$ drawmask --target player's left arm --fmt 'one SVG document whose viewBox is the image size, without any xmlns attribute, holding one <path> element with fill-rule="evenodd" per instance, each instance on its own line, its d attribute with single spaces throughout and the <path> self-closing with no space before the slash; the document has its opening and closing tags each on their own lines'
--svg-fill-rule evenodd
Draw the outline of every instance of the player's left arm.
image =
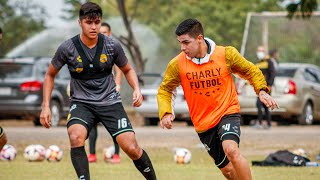
<svg viewBox="0 0 320 180">
<path fill-rule="evenodd" d="M 227 47 L 226 48 L 226 57 L 227 63 L 230 67 L 231 73 L 234 73 L 238 75 L 242 78 L 248 80 L 251 85 L 253 86 L 257 96 L 262 89 L 268 93 L 270 92 L 265 79 L 264 76 L 259 68 L 251 62 L 246 59 L 238 52 L 236 48 L 229 46 Z"/>
<path fill-rule="evenodd" d="M 277 103 L 276 102 L 269 94 L 270 90 L 267 85 L 265 78 L 260 69 L 252 63 L 244 58 L 234 47 L 227 47 L 226 50 L 226 58 L 232 72 L 237 74 L 241 77 L 249 81 L 252 86 L 253 86 L 256 93 L 259 97 L 260 101 L 272 109 L 277 108 L 279 108 Z"/>
<path fill-rule="evenodd" d="M 116 66 L 118 66 L 124 75 L 126 79 L 129 84 L 133 89 L 133 101 L 132 105 L 135 107 L 139 107 L 141 104 L 143 99 L 142 96 L 139 85 L 137 75 L 135 71 L 132 67 L 128 62 L 128 60 L 125 54 L 121 45 L 120 45 L 119 41 L 115 40 L 114 41 L 114 62 Z"/>
<path fill-rule="evenodd" d="M 120 68 L 124 75 L 125 75 L 126 79 L 129 84 L 133 89 L 133 101 L 132 105 L 136 107 L 139 107 L 141 104 L 143 99 L 142 96 L 139 85 L 137 75 L 133 68 L 132 67 L 128 62 L 125 66 L 121 67 Z"/>
</svg>

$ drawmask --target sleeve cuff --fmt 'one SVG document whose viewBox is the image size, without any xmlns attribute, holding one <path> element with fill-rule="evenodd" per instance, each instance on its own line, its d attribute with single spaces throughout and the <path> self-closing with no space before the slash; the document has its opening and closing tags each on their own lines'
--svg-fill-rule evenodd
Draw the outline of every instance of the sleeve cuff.
<svg viewBox="0 0 320 180">
<path fill-rule="evenodd" d="M 261 88 L 260 91 L 262 91 L 262 90 L 269 94 L 270 93 L 270 89 L 267 87 L 263 87 L 265 88 Z"/>
</svg>

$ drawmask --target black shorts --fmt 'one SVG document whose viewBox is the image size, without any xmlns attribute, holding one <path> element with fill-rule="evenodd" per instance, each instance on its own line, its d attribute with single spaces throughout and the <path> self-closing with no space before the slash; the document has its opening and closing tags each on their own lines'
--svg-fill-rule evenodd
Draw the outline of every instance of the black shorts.
<svg viewBox="0 0 320 180">
<path fill-rule="evenodd" d="M 2 127 L 0 125 L 0 137 L 2 137 L 4 133 L 4 131 Z"/>
<path fill-rule="evenodd" d="M 113 138 L 115 140 L 116 136 L 124 132 L 128 132 L 129 131 L 134 132 L 133 128 L 121 103 L 116 103 L 112 105 L 106 106 L 98 106 L 90 104 L 79 102 L 71 102 L 69 114 L 67 120 L 67 128 L 74 124 L 80 124 L 84 126 L 89 133 L 93 127 L 98 123 L 101 122 Z M 87 139 L 89 134 L 87 133 Z"/>
<path fill-rule="evenodd" d="M 239 144 L 241 131 L 240 130 L 240 115 L 238 114 L 232 114 L 230 115 L 225 115 L 218 124 L 214 127 L 202 133 L 198 133 L 198 135 L 201 141 L 205 147 L 209 154 L 215 161 L 215 163 L 218 168 L 222 168 L 226 166 L 229 162 L 229 161 L 225 154 L 222 146 L 222 142 L 225 140 L 233 140 Z"/>
</svg>

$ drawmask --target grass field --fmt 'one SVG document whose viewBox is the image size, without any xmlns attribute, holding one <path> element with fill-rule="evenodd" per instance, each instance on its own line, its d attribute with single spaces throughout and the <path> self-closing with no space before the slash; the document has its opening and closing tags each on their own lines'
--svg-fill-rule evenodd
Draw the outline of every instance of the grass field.
<svg viewBox="0 0 320 180">
<path fill-rule="evenodd" d="M 151 158 L 159 180 L 178 180 L 211 179 L 225 179 L 218 169 L 214 166 L 213 162 L 207 154 L 204 149 L 195 148 L 191 148 L 192 156 L 191 164 L 181 165 L 174 163 L 172 150 L 168 148 L 147 148 L 146 150 Z M 23 150 L 18 149 L 19 153 L 14 161 L 8 162 L 4 161 L 0 161 L 0 180 L 44 180 L 65 180 L 76 179 L 76 175 L 70 160 L 69 151 L 65 151 L 63 158 L 60 162 L 54 163 L 45 161 L 41 162 L 30 162 L 26 161 L 21 153 Z M 142 175 L 137 171 L 132 162 L 122 151 L 121 163 L 115 165 L 104 162 L 102 157 L 102 153 L 98 154 L 98 162 L 90 164 L 91 179 L 95 180 L 106 179 L 128 180 L 143 179 Z M 320 167 L 257 167 L 251 167 L 253 179 L 264 180 L 320 180 Z M 246 157 L 250 160 L 262 160 L 266 157 L 255 156 L 257 157 Z M 97 151 L 102 152 L 102 150 Z"/>
<path fill-rule="evenodd" d="M 18 149 L 18 153 L 17 158 L 11 162 L 0 161 L 0 180 L 69 180 L 76 179 L 76 174 L 71 163 L 69 153 L 70 147 L 67 132 L 65 127 L 60 127 L 48 129 L 40 127 L 35 127 L 31 124 L 23 124 L 23 122 L 0 121 L 0 124 L 4 129 L 9 138 L 9 143 Z M 137 139 L 140 146 L 144 148 L 151 158 L 159 180 L 197 180 L 212 179 L 219 180 L 225 179 L 213 162 L 205 150 L 198 146 L 200 142 L 197 135 L 192 127 L 183 126 L 177 123 L 173 130 L 164 130 L 158 127 L 141 127 L 139 126 L 135 128 Z M 253 160 L 263 160 L 268 154 L 276 151 L 285 149 L 292 150 L 298 148 L 304 148 L 308 153 L 309 157 L 312 161 L 316 161 L 316 157 L 320 152 L 320 126 L 316 125 L 314 126 L 276 126 L 269 130 L 261 130 L 249 127 L 242 127 L 242 131 L 240 146 L 240 150 L 250 162 Z M 96 180 L 106 179 L 117 180 L 136 180 L 144 179 L 142 175 L 138 172 L 130 159 L 121 151 L 121 163 L 116 165 L 109 164 L 103 161 L 102 154 L 102 149 L 113 144 L 109 134 L 107 134 L 104 128 L 100 126 L 98 128 L 99 135 L 97 145 L 98 162 L 90 165 L 91 179 Z M 255 167 L 251 167 L 253 179 L 258 180 L 320 180 L 320 167 Z M 63 159 L 57 163 L 50 163 L 46 161 L 40 162 L 29 162 L 24 159 L 23 154 L 24 148 L 31 144 L 41 144 L 46 148 L 53 144 L 59 145 L 64 151 Z M 192 159 L 190 164 L 184 165 L 174 164 L 172 147 L 187 147 L 192 153 Z"/>
</svg>

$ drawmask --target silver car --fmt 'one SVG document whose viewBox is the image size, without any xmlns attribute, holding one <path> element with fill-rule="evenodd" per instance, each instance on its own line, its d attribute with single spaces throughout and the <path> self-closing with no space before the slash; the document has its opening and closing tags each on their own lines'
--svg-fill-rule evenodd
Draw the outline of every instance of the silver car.
<svg viewBox="0 0 320 180">
<path fill-rule="evenodd" d="M 309 125 L 316 121 L 320 121 L 320 67 L 311 64 L 297 63 L 280 63 L 277 72 L 271 94 L 278 103 L 280 108 L 272 110 L 271 112 L 273 119 L 277 116 L 290 122 L 297 122 L 303 125 Z M 252 87 L 245 81 L 241 79 L 237 79 L 236 83 L 243 121 L 244 124 L 249 124 L 251 119 L 257 116 L 257 111 L 256 104 L 257 96 Z"/>
<path fill-rule="evenodd" d="M 141 75 L 140 74 L 139 78 L 141 86 L 141 92 L 143 96 L 143 102 L 141 106 L 136 108 L 135 108 L 137 112 L 139 112 L 144 118 L 145 125 L 149 125 L 154 126 L 158 124 L 159 120 L 158 107 L 156 95 L 157 95 L 159 86 L 162 81 L 163 77 L 161 74 L 153 73 L 145 73 Z M 183 91 L 181 87 L 178 87 L 175 93 L 176 95 L 174 101 L 174 105 L 175 121 L 186 121 L 188 125 L 192 125 L 192 122 L 191 122 L 187 104 L 185 100 Z"/>
<path fill-rule="evenodd" d="M 27 57 L 25 58 L 10 58 L 0 59 L 0 118 L 16 118 L 33 117 L 35 125 L 40 125 L 40 121 L 39 117 L 41 110 L 43 84 L 45 74 L 52 58 L 42 57 Z M 56 127 L 61 119 L 67 116 L 69 109 L 69 98 L 67 94 L 67 86 L 70 79 L 69 73 L 66 67 L 63 67 L 57 76 L 54 82 L 54 88 L 52 92 L 50 108 L 52 114 L 51 125 Z"/>
</svg>

